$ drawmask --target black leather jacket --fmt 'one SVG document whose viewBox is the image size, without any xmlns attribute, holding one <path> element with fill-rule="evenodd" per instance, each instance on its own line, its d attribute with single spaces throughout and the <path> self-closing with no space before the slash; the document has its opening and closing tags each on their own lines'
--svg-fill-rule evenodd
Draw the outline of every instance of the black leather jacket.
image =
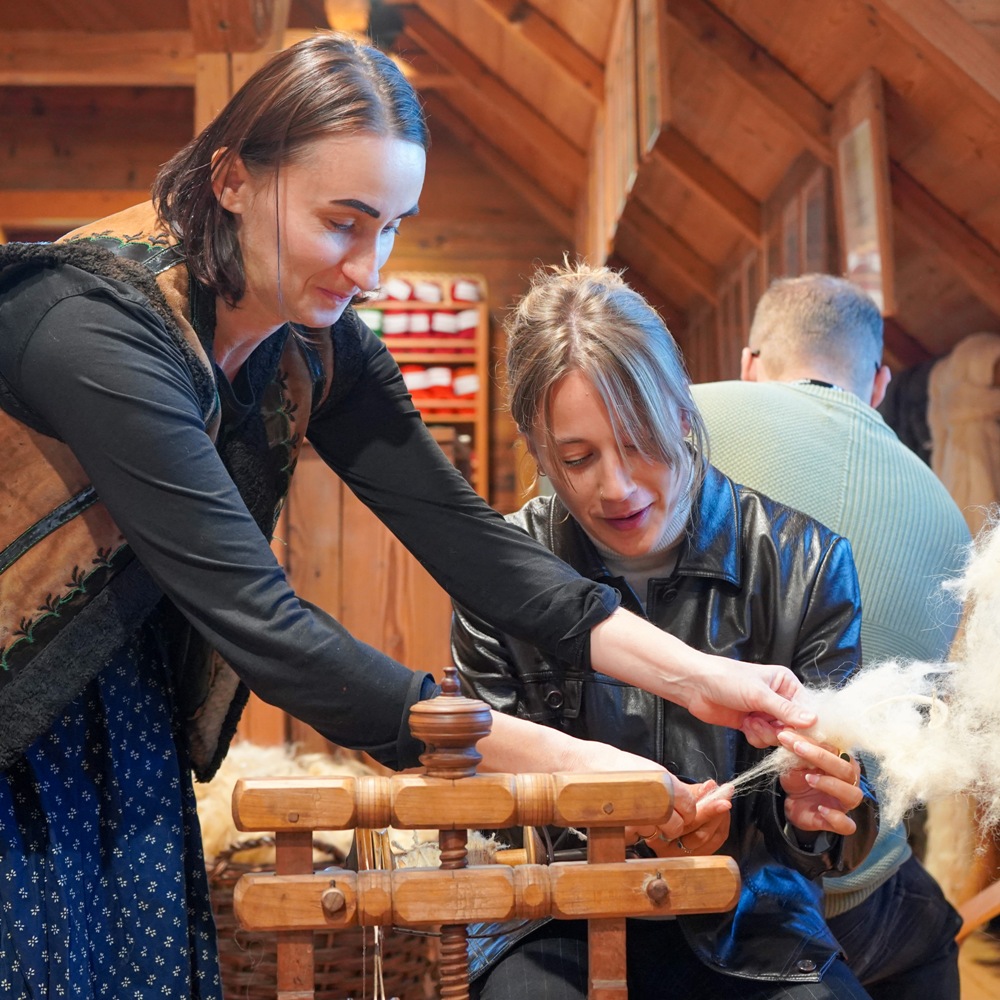
<svg viewBox="0 0 1000 1000">
<path fill-rule="evenodd" d="M 741 660 L 788 665 L 807 686 L 826 686 L 844 680 L 860 662 L 860 597 L 849 543 L 817 522 L 732 481 L 710 466 L 696 500 L 673 574 L 649 582 L 645 614 L 651 621 L 696 648 Z M 562 729 L 577 737 L 605 742 L 659 761 L 674 774 L 690 781 L 727 780 L 757 762 L 766 752 L 752 748 L 737 731 L 699 722 L 681 707 L 594 671 L 574 670 L 457 608 L 452 631 L 453 654 L 466 691 L 501 711 Z M 878 808 L 866 784 L 866 801 L 851 814 L 859 828 L 852 837 L 833 837 L 828 851 L 806 852 L 785 835 L 782 796 L 778 784 L 734 799 L 729 838 L 719 851 L 738 860 L 744 885 L 735 911 L 678 918 L 688 941 L 703 962 L 725 973 L 756 979 L 818 980 L 840 949 L 821 917 L 819 876 L 842 874 L 858 866 L 870 849 L 878 829 Z M 585 575 L 620 589 L 625 607 L 642 615 L 641 604 L 623 579 L 611 577 L 589 539 L 556 498 L 537 498 L 508 518 Z M 538 923 L 521 922 L 507 936 L 472 939 L 470 951 L 473 973 L 478 974 Z"/>
</svg>

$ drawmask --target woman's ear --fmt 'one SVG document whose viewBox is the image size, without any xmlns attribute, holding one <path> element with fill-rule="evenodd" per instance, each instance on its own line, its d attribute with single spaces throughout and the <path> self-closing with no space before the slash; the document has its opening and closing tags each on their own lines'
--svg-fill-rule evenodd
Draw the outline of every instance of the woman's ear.
<svg viewBox="0 0 1000 1000">
<path fill-rule="evenodd" d="M 227 149 L 221 147 L 212 155 L 212 186 L 216 197 L 222 207 L 235 214 L 241 214 L 245 209 L 250 187 L 248 183 L 250 177 L 242 158 L 237 155 L 227 157 Z"/>
</svg>

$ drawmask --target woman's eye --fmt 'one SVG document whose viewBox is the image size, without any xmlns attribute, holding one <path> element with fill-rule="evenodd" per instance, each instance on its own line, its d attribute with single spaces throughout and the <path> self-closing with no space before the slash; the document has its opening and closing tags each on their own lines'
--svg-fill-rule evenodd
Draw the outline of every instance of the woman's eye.
<svg viewBox="0 0 1000 1000">
<path fill-rule="evenodd" d="M 401 220 L 397 220 L 391 224 L 386 226 L 382 231 L 382 235 L 390 235 L 394 237 L 400 232 Z"/>
<path fill-rule="evenodd" d="M 566 457 L 562 460 L 564 465 L 570 468 L 582 466 L 589 458 L 590 454 L 576 457 Z"/>
<path fill-rule="evenodd" d="M 345 221 L 327 220 L 327 225 L 330 230 L 337 232 L 348 232 L 352 230 L 354 226 L 353 221 Z"/>
</svg>

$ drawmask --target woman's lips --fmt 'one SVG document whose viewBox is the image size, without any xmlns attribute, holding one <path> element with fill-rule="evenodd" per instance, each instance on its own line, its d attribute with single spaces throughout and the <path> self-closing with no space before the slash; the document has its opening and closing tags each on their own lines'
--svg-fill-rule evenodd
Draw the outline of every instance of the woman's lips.
<svg viewBox="0 0 1000 1000">
<path fill-rule="evenodd" d="M 319 292 L 335 306 L 340 307 L 350 303 L 353 298 L 355 293 L 345 296 L 337 293 L 325 288 L 319 287 Z"/>
<path fill-rule="evenodd" d="M 651 506 L 647 506 L 639 510 L 626 515 L 614 516 L 609 516 L 604 518 L 605 522 L 611 527 L 619 531 L 631 531 L 645 526 L 651 510 Z"/>
</svg>

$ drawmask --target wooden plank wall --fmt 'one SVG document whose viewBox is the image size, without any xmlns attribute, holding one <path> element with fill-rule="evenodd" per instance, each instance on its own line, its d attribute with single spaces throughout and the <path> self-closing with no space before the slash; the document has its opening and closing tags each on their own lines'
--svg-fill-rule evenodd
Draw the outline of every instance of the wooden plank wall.
<svg viewBox="0 0 1000 1000">
<path fill-rule="evenodd" d="M 504 346 L 502 322 L 511 304 L 527 290 L 529 277 L 536 266 L 556 263 L 573 247 L 569 237 L 561 235 L 507 184 L 458 142 L 438 118 L 432 100 L 428 104 L 432 143 L 428 159 L 427 178 L 420 202 L 420 215 L 405 221 L 388 269 L 432 271 L 475 271 L 485 276 L 489 291 L 494 363 L 502 365 Z M 520 507 L 519 473 L 514 443 L 516 432 L 506 415 L 504 400 L 498 384 L 500 368 L 493 382 L 491 441 L 492 504 L 505 513 Z"/>
</svg>

